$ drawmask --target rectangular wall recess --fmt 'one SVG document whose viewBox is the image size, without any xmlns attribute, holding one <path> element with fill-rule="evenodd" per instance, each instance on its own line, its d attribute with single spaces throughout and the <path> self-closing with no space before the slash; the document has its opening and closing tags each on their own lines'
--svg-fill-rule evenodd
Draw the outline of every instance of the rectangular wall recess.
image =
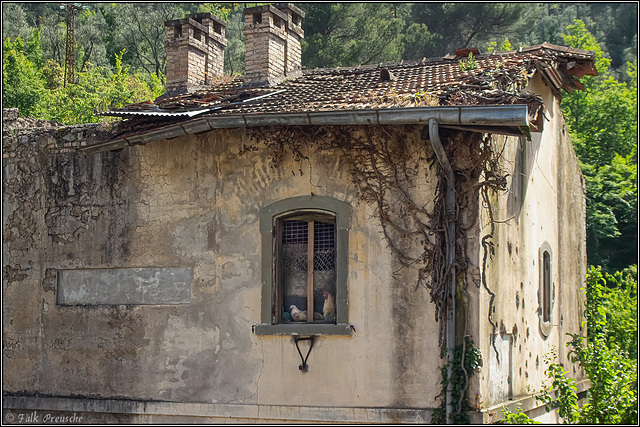
<svg viewBox="0 0 640 427">
<path fill-rule="evenodd" d="M 190 267 L 168 267 L 164 268 L 118 268 L 108 269 L 58 270 L 57 304 L 65 306 L 82 305 L 147 305 L 186 304 L 190 302 L 192 273 Z"/>
</svg>

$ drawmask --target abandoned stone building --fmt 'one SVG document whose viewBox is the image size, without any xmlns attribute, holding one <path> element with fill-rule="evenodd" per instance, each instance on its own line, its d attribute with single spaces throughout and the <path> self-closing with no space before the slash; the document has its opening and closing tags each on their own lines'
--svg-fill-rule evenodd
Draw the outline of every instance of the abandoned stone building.
<svg viewBox="0 0 640 427">
<path fill-rule="evenodd" d="M 165 96 L 102 114 L 123 118 L 112 123 L 67 126 L 19 117 L 14 109 L 3 111 L 3 420 L 10 422 L 31 413 L 81 417 L 82 422 L 284 422 L 425 423 L 466 414 L 474 424 L 499 421 L 502 407 L 517 408 L 542 421 L 558 421 L 533 398 L 527 386 L 538 390 L 545 376 L 544 355 L 554 350 L 582 392 L 589 386 L 585 374 L 567 359 L 567 333 L 581 333 L 586 260 L 584 183 L 559 105 L 561 91 L 581 89 L 580 76 L 594 73 L 594 53 L 546 44 L 486 55 L 470 48 L 436 58 L 337 69 L 304 69 L 301 65 L 302 11 L 290 3 L 245 8 L 246 75 L 222 75 L 226 22 L 206 13 L 166 22 L 167 75 Z M 442 368 L 452 356 L 454 346 L 482 357 L 467 373 L 466 388 L 442 392 Z M 454 400 L 462 390 L 467 401 Z"/>
</svg>

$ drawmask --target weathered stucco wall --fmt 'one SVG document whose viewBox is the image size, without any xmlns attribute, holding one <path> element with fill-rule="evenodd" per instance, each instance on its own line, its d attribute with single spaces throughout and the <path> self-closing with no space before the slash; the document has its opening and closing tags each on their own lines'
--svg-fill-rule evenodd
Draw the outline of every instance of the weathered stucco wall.
<svg viewBox="0 0 640 427">
<path fill-rule="evenodd" d="M 113 168 L 108 165 L 117 157 L 109 153 L 102 159 L 107 165 L 100 176 L 92 176 L 93 170 L 83 160 L 72 154 L 75 146 L 106 136 L 110 126 L 102 125 L 72 126 L 61 129 L 56 123 L 20 118 L 15 110 L 4 110 L 3 119 L 3 319 L 3 359 L 7 368 L 3 373 L 4 390 L 39 390 L 49 368 L 44 338 L 45 316 L 54 305 L 54 300 L 49 296 L 56 285 L 52 278 L 49 261 L 61 255 L 61 259 L 72 258 L 73 254 L 55 253 L 61 245 L 67 245 L 85 230 L 85 224 L 96 219 L 86 213 L 82 206 L 100 200 L 95 215 L 101 209 L 108 209 L 110 186 Z M 76 190 L 80 180 L 76 184 L 71 179 L 74 168 L 68 160 L 72 158 L 76 159 L 76 169 L 81 164 L 89 169 L 84 179 L 94 177 L 100 180 L 95 187 L 85 190 L 85 199 L 81 200 Z M 52 219 L 52 213 L 67 213 L 64 228 L 60 228 Z M 91 231 L 106 234 L 106 225 Z M 51 345 L 61 346 L 64 340 L 60 338 Z M 60 156 L 52 157 L 48 152 L 58 152 Z M 76 200 L 78 207 L 71 206 L 70 200 Z M 59 191 L 61 200 L 52 195 Z M 80 325 L 79 320 L 73 327 Z"/>
<path fill-rule="evenodd" d="M 576 364 L 572 364 L 567 357 L 568 333 L 584 333 L 581 328 L 584 297 L 580 289 L 584 284 L 586 260 L 584 186 L 580 169 L 557 101 L 538 76 L 530 84 L 531 90 L 542 95 L 545 105 L 544 132 L 532 134 L 532 139 L 508 137 L 498 141 L 497 146 L 505 149 L 503 166 L 508 174 L 507 191 L 491 198 L 495 227 L 493 239 L 495 254 L 489 258 L 487 269 L 487 284 L 495 294 L 493 318 L 498 327 L 494 338 L 500 359 L 499 363 L 491 344 L 492 328 L 488 321 L 490 294 L 483 290 L 479 291 L 480 304 L 474 324 L 479 326 L 478 334 L 485 359 L 479 381 L 479 402 L 484 410 L 529 395 L 527 388 L 540 389 L 546 367 L 543 356 L 556 348 L 559 360 L 574 378 L 581 380 L 586 377 Z M 539 297 L 540 283 L 540 248 L 546 241 L 550 247 L 552 270 L 552 317 L 550 333 L 545 337 L 540 327 L 539 315 L 541 304 Z M 490 232 L 488 212 L 483 208 L 479 224 L 481 237 Z M 487 411 L 487 415 L 500 412 L 499 408 Z M 479 251 L 478 262 L 482 263 L 483 252 Z M 508 376 L 510 380 L 506 381 L 498 373 Z"/>
<path fill-rule="evenodd" d="M 70 129 L 7 133 L 3 167 L 5 192 L 3 226 L 5 343 L 3 380 L 6 392 L 61 396 L 113 398 L 215 405 L 189 410 L 199 415 L 267 419 L 333 419 L 381 421 L 429 421 L 430 409 L 438 405 L 440 371 L 438 328 L 426 289 L 415 289 L 415 282 L 404 275 L 392 276 L 398 265 L 383 242 L 380 227 L 371 207 L 360 200 L 343 160 L 335 153 L 316 153 L 300 165 L 287 157 L 279 167 L 271 168 L 265 149 L 240 155 L 240 144 L 249 140 L 244 130 L 225 130 L 87 156 L 61 146 Z M 280 199 L 309 194 L 328 196 L 351 204 L 353 211 L 349 241 L 349 322 L 356 328 L 350 337 L 320 337 L 310 354 L 308 374 L 297 369 L 301 362 L 291 336 L 255 336 L 251 327 L 260 322 L 261 299 L 259 210 Z M 190 301 L 167 304 L 57 305 L 58 281 L 70 276 L 55 271 L 102 269 L 189 267 L 192 269 Z M 101 129 L 92 126 L 77 128 L 70 146 L 98 136 Z M 424 144 L 417 131 L 407 143 L 421 150 Z M 415 191 L 433 194 L 433 180 Z M 387 412 L 375 408 L 396 408 Z"/>
<path fill-rule="evenodd" d="M 221 130 L 91 155 L 78 154 L 74 148 L 106 137 L 111 127 L 104 125 L 58 127 L 50 123 L 30 121 L 19 126 L 15 118 L 3 130 L 3 238 L 4 390 L 12 394 L 9 407 L 80 413 L 91 423 L 105 420 L 91 411 L 119 413 L 118 421 L 281 421 L 430 422 L 431 409 L 440 404 L 440 354 L 437 323 L 427 290 L 415 287 L 415 276 L 402 269 L 385 242 L 372 206 L 360 200 L 344 158 L 337 151 L 313 152 L 299 164 L 287 155 L 278 167 L 271 167 L 269 150 L 241 152 L 242 145 L 250 142 L 246 130 Z M 536 78 L 530 86 L 544 98 L 547 107 L 545 129 L 531 138 L 493 137 L 497 148 L 503 146 L 508 192 L 491 197 L 496 227 L 493 240 L 496 254 L 488 261 L 487 285 L 496 294 L 493 317 L 498 326 L 496 344 L 501 359 L 499 364 L 491 346 L 492 330 L 488 322 L 489 294 L 470 283 L 479 284 L 482 261 L 481 238 L 490 231 L 485 210 L 468 234 L 469 273 L 467 332 L 482 351 L 484 362 L 469 386 L 470 404 L 483 412 L 487 422 L 495 419 L 496 405 L 528 395 L 527 384 L 538 389 L 545 373 L 542 355 L 557 347 L 561 362 L 566 363 L 566 333 L 579 331 L 585 260 L 584 223 L 584 185 L 557 102 Z M 354 330 L 351 336 L 323 336 L 316 342 L 309 357 L 307 374 L 298 370 L 301 360 L 290 336 L 255 336 L 251 327 L 261 322 L 260 210 L 278 200 L 312 194 L 335 198 L 352 206 L 348 259 L 348 316 Z M 539 247 L 546 241 L 552 250 L 554 300 L 551 332 L 546 338 L 539 329 Z M 430 206 L 435 196 L 435 173 L 424 164 L 419 186 L 411 190 Z M 405 141 L 415 155 L 430 148 L 418 129 Z M 86 290 L 82 281 L 93 274 L 114 291 Z M 131 284 L 162 276 L 155 289 L 142 291 Z M 69 298 L 56 295 L 61 288 L 69 292 Z M 20 401 L 19 394 L 39 395 Z"/>
</svg>

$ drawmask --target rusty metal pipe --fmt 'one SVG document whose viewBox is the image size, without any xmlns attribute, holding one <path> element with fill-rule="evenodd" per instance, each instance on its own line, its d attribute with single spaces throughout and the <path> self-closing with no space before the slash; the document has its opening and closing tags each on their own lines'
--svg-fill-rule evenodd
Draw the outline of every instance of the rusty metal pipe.
<svg viewBox="0 0 640 427">
<path fill-rule="evenodd" d="M 446 207 L 448 226 L 448 239 L 447 243 L 448 259 L 448 265 L 451 273 L 450 296 L 447 306 L 446 333 L 446 340 L 448 367 L 448 378 L 451 378 L 455 343 L 455 302 L 456 280 L 455 258 L 456 240 L 455 236 L 456 230 L 455 183 L 455 179 L 453 171 L 439 137 L 438 128 L 439 124 L 437 120 L 433 118 L 429 120 L 429 139 L 433 148 L 440 165 L 445 174 L 447 183 L 446 190 Z M 452 402 L 452 391 L 453 387 L 450 381 L 447 387 L 445 399 L 446 399 L 446 422 L 450 425 L 452 422 L 451 416 L 453 411 Z"/>
</svg>

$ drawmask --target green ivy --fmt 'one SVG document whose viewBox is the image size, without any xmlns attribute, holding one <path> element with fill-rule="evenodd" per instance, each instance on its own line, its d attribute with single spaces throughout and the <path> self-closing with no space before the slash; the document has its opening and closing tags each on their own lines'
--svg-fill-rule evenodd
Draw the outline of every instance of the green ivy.
<svg viewBox="0 0 640 427">
<path fill-rule="evenodd" d="M 575 379 L 566 376 L 567 373 L 560 363 L 555 363 L 557 356 L 555 347 L 551 352 L 544 355 L 544 360 L 548 367 L 545 371 L 547 378 L 551 380 L 551 388 L 544 381 L 538 395 L 535 396 L 538 401 L 544 404 L 547 412 L 556 409 L 559 416 L 563 419 L 565 423 L 575 423 L 580 419 L 579 412 L 577 391 Z M 550 389 L 554 391 L 555 397 L 551 395 Z"/>
<path fill-rule="evenodd" d="M 469 337 L 465 337 L 465 345 L 461 344 L 455 347 L 453 361 L 444 365 L 441 369 L 442 380 L 441 381 L 442 391 L 439 396 L 443 397 L 440 407 L 433 410 L 432 417 L 432 424 L 446 424 L 446 402 L 445 398 L 448 385 L 452 383 L 452 403 L 453 411 L 451 417 L 451 422 L 455 424 L 469 424 L 470 420 L 467 412 L 471 409 L 468 403 L 467 398 L 464 392 L 468 384 L 468 379 L 474 375 L 476 369 L 482 365 L 482 355 L 480 350 L 473 347 L 473 340 Z M 451 377 L 449 380 L 448 369 L 451 363 Z M 464 364 L 462 363 L 463 359 L 464 352 Z"/>
</svg>

